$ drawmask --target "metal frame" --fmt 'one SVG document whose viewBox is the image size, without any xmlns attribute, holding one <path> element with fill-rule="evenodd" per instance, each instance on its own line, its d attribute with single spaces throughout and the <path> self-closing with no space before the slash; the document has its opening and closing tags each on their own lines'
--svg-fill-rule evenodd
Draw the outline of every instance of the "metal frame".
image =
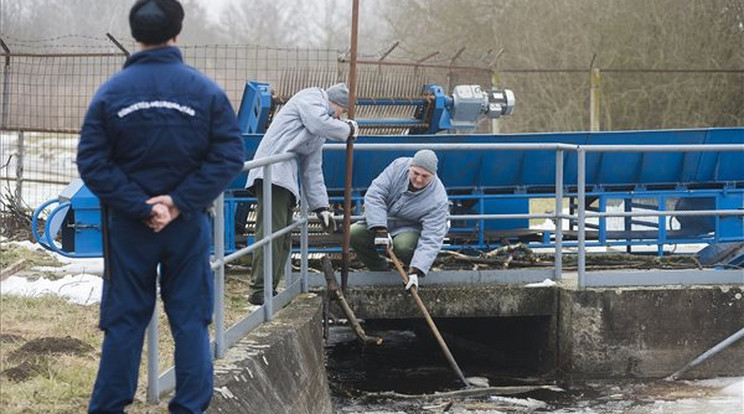
<svg viewBox="0 0 744 414">
<path fill-rule="evenodd" d="M 215 358 L 222 358 L 227 348 L 239 340 L 256 327 L 272 319 L 276 308 L 281 308 L 302 292 L 307 292 L 309 286 L 307 270 L 308 248 L 308 225 L 307 208 L 303 192 L 301 206 L 301 217 L 291 225 L 268 235 L 248 246 L 225 256 L 225 199 L 221 195 L 216 202 L 216 216 L 214 222 L 214 260 L 211 267 L 215 271 L 215 339 L 213 343 L 213 354 Z M 558 224 L 565 220 L 578 220 L 578 287 L 583 290 L 588 286 L 598 286 L 597 278 L 609 272 L 600 272 L 596 278 L 593 273 L 588 282 L 586 272 L 586 228 L 585 221 L 587 217 L 627 217 L 639 214 L 633 212 L 613 213 L 601 212 L 597 213 L 587 212 L 585 207 L 586 193 L 586 152 L 624 152 L 744 151 L 743 145 L 622 146 L 586 146 L 559 144 L 421 144 L 399 144 L 393 147 L 385 144 L 359 144 L 355 146 L 355 151 L 386 150 L 416 150 L 426 148 L 439 151 L 486 150 L 556 150 L 555 213 L 541 215 L 521 214 L 459 215 L 452 218 L 485 220 L 490 219 L 530 218 L 553 217 Z M 259 247 L 264 248 L 264 258 L 265 304 L 228 329 L 224 331 L 224 265 L 253 251 Z M 276 297 L 272 297 L 271 280 L 272 275 L 271 250 L 272 240 L 297 228 L 301 227 L 301 277 L 299 281 L 289 282 L 286 290 Z M 157 313 L 154 313 L 148 332 L 148 387 L 147 400 L 156 404 L 161 394 L 175 389 L 175 373 L 173 367 L 158 377 L 157 328 Z M 563 155 L 565 151 L 578 152 L 577 188 L 578 210 L 576 215 L 561 213 L 564 194 Z M 270 180 L 272 163 L 293 159 L 296 155 L 288 153 L 245 162 L 244 170 L 264 167 L 264 178 Z M 708 210 L 704 211 L 667 211 L 643 212 L 643 216 L 692 215 L 744 215 L 744 210 Z M 564 245 L 561 225 L 556 226 L 554 246 L 556 259 L 553 271 L 544 272 L 557 280 L 562 278 L 562 257 Z M 740 274 L 729 271 L 714 271 L 721 283 L 736 283 Z M 264 186 L 264 211 L 271 211 L 271 186 Z M 682 283 L 699 281 L 684 272 L 676 272 L 674 277 Z M 328 144 L 323 147 L 328 150 L 344 150 L 345 144 Z M 264 216 L 264 228 L 271 228 L 271 215 Z M 604 277 L 616 283 L 620 283 L 619 277 Z M 642 277 L 635 283 L 642 283 L 648 279 Z M 476 275 L 478 280 L 482 280 L 485 275 Z M 705 278 L 708 283 L 714 283 L 709 278 Z M 485 278 L 491 280 L 494 274 Z"/>
</svg>

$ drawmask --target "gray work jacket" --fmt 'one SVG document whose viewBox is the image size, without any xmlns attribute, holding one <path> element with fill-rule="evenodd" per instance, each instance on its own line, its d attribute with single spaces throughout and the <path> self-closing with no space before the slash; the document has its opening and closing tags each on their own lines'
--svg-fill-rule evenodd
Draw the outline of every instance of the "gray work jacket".
<svg viewBox="0 0 744 414">
<path fill-rule="evenodd" d="M 290 152 L 298 154 L 300 165 L 297 158 L 287 161 L 272 164 L 272 183 L 292 192 L 296 200 L 300 200 L 298 181 L 298 173 L 301 167 L 301 179 L 310 211 L 329 206 L 329 202 L 322 172 L 322 146 L 327 138 L 337 141 L 345 142 L 350 133 L 350 126 L 344 121 L 336 119 L 329 115 L 330 105 L 326 92 L 322 88 L 312 87 L 300 91 L 291 98 L 275 116 L 255 153 L 254 159 Z M 256 179 L 263 179 L 263 167 L 249 170 L 246 188 L 252 188 Z"/>
<path fill-rule="evenodd" d="M 402 232 L 415 231 L 421 234 L 410 265 L 427 274 L 442 246 L 447 231 L 448 205 L 446 190 L 438 176 L 434 176 L 431 182 L 424 188 L 415 192 L 409 191 L 409 168 L 412 158 L 403 157 L 395 160 L 374 180 L 364 196 L 365 206 L 364 216 L 368 228 L 379 227 L 386 227 L 389 233 L 394 236 Z"/>
</svg>

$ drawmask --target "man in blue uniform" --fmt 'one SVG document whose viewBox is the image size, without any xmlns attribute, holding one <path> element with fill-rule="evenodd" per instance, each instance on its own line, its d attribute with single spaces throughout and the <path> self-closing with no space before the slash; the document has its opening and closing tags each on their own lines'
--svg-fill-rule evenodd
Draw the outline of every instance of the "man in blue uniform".
<svg viewBox="0 0 744 414">
<path fill-rule="evenodd" d="M 171 413 L 203 413 L 208 407 L 212 394 L 213 373 L 208 330 L 213 310 L 213 276 L 209 263 L 210 229 L 207 209 L 239 172 L 243 163 L 243 149 L 235 113 L 224 92 L 210 79 L 183 63 L 182 56 L 175 44 L 185 14 L 178 0 L 138 0 L 131 9 L 129 17 L 132 34 L 141 49 L 127 60 L 122 70 L 102 85 L 93 98 L 82 126 L 77 158 L 79 172 L 85 183 L 100 200 L 106 219 L 104 237 L 106 269 L 100 312 L 100 326 L 104 333 L 100 365 L 89 407 L 89 413 L 121 413 L 134 399 L 145 330 L 155 307 L 157 270 L 160 266 L 160 291 L 175 343 L 176 392 L 168 407 Z"/>
</svg>

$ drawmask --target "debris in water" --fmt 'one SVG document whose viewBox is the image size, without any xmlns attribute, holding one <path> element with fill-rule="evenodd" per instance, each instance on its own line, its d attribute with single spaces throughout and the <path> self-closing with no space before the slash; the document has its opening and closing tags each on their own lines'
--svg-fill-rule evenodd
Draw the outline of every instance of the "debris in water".
<svg viewBox="0 0 744 414">
<path fill-rule="evenodd" d="M 478 377 L 474 376 L 472 377 L 467 377 L 466 379 L 469 385 L 478 388 L 485 388 L 489 387 L 489 381 L 487 378 L 483 377 Z"/>
</svg>

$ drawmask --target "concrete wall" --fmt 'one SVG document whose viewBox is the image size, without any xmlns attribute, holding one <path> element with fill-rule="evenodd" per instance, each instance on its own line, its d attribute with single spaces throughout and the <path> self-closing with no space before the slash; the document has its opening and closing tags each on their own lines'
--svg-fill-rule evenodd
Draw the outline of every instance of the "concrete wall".
<svg viewBox="0 0 744 414">
<path fill-rule="evenodd" d="M 272 322 L 263 325 L 252 332 L 227 351 L 225 358 L 215 362 L 215 393 L 208 413 L 256 414 L 333 414 L 325 367 L 321 320 L 322 299 L 314 294 L 300 296 L 276 314 Z"/>
<path fill-rule="evenodd" d="M 419 295 L 432 316 L 441 318 L 450 317 L 460 318 L 477 317 L 536 316 L 555 315 L 557 311 L 556 300 L 556 289 L 552 287 L 525 287 L 521 285 L 507 285 L 485 284 L 456 286 L 430 285 L 428 280 L 419 291 Z M 400 286 L 357 287 L 348 290 L 345 295 L 357 317 L 363 319 L 381 319 L 420 318 L 421 314 L 408 293 Z"/>
<path fill-rule="evenodd" d="M 570 286 L 528 287 L 521 285 L 474 285 L 448 286 L 428 284 L 419 292 L 432 317 L 441 321 L 441 328 L 447 329 L 446 318 L 505 318 L 521 316 L 547 317 L 550 330 L 539 341 L 544 348 L 540 352 L 544 361 L 553 363 L 553 369 L 542 366 L 541 372 L 555 372 L 558 377 L 595 378 L 621 377 L 658 378 L 671 374 L 744 326 L 744 289 L 741 285 L 725 286 L 679 286 L 604 288 L 590 288 L 582 291 Z M 364 319 L 395 319 L 420 318 L 420 314 L 402 287 L 360 287 L 351 288 L 346 295 L 357 316 Z M 744 376 L 744 339 L 689 372 L 685 377 Z M 526 326 L 525 331 L 536 329 Z"/>
<path fill-rule="evenodd" d="M 542 337 L 534 340 L 542 344 L 540 372 L 555 372 L 558 378 L 572 379 L 623 377 L 658 378 L 667 376 L 740 329 L 744 323 L 744 286 L 597 288 L 582 290 L 568 287 L 478 286 L 448 287 L 430 285 L 420 293 L 431 314 L 445 326 L 462 318 L 505 318 L 526 316 L 543 323 Z M 325 368 L 321 321 L 321 298 L 313 294 L 301 296 L 277 314 L 272 322 L 261 326 L 228 351 L 225 358 L 216 362 L 215 394 L 209 413 L 312 414 L 331 414 L 332 410 Z M 420 318 L 420 314 L 401 287 L 352 288 L 346 294 L 358 316 L 369 319 L 397 319 Z M 686 378 L 744 375 L 744 341 L 739 341 L 686 374 Z"/>
<path fill-rule="evenodd" d="M 624 288 L 588 289 L 583 291 L 564 289 L 560 290 L 559 357 L 559 372 L 565 376 L 580 378 L 633 377 L 664 377 L 683 367 L 697 357 L 744 326 L 744 292 L 741 286 L 736 287 Z M 739 341 L 686 374 L 685 378 L 699 378 L 719 376 L 739 376 L 744 374 L 744 341 Z"/>
</svg>

